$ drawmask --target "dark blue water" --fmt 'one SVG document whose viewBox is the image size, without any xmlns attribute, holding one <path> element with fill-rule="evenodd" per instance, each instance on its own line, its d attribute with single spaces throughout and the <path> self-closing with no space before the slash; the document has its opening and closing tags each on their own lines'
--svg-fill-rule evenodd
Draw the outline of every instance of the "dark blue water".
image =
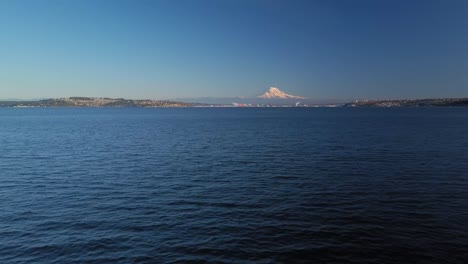
<svg viewBox="0 0 468 264">
<path fill-rule="evenodd" d="M 194 109 L 0 109 L 0 263 L 205 263 L 468 263 L 468 108 L 322 109 Z"/>
</svg>

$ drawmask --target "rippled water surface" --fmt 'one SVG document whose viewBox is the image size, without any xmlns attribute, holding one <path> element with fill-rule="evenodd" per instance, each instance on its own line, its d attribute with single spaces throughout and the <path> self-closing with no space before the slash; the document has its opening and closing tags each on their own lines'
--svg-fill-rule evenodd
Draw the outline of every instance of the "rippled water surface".
<svg viewBox="0 0 468 264">
<path fill-rule="evenodd" d="M 468 108 L 322 109 L 265 108 L 251 109 L 188 108 L 184 109 L 83 109 L 48 108 L 44 109 L 0 109 L 0 263 L 198 263 L 468 263 Z"/>
</svg>

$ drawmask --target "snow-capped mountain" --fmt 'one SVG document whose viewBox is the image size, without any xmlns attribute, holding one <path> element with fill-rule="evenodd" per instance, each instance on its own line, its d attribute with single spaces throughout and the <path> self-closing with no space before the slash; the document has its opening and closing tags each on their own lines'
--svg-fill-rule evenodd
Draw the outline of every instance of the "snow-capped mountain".
<svg viewBox="0 0 468 264">
<path fill-rule="evenodd" d="M 299 96 L 291 95 L 286 93 L 275 87 L 270 87 L 269 90 L 262 95 L 258 96 L 258 98 L 267 99 L 306 99 L 306 98 Z"/>
</svg>

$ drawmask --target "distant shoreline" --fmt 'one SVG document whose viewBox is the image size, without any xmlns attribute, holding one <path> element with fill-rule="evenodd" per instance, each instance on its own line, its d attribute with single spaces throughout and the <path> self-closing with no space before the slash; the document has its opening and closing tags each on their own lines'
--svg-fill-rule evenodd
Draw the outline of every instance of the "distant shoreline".
<svg viewBox="0 0 468 264">
<path fill-rule="evenodd" d="M 428 99 L 413 99 L 391 100 L 356 100 L 350 103 L 338 104 L 307 104 L 298 102 L 296 103 L 286 102 L 282 103 L 274 102 L 270 103 L 266 102 L 261 104 L 243 103 L 221 104 L 197 103 L 190 103 L 166 100 L 157 100 L 143 99 L 137 100 L 133 99 L 111 98 L 76 97 L 68 98 L 46 99 L 34 101 L 0 101 L 0 107 L 28 108 L 37 107 L 85 107 L 96 108 L 129 107 L 152 108 L 210 107 L 426 107 L 468 106 L 468 98 L 450 98 Z"/>
<path fill-rule="evenodd" d="M 453 106 L 468 106 L 468 98 L 439 98 L 435 99 L 412 99 L 390 100 L 357 100 L 347 104 L 342 106 L 349 107 L 417 107 L 432 106 L 436 107 Z"/>
</svg>

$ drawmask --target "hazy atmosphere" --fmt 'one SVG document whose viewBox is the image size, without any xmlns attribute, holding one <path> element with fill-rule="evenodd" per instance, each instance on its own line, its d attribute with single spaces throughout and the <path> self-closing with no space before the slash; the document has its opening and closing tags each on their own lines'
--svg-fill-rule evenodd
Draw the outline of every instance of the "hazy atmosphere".
<svg viewBox="0 0 468 264">
<path fill-rule="evenodd" d="M 468 2 L 460 0 L 440 1 L 244 1 L 49 1 L 32 0 L 15 1 L 0 1 L 0 99 L 18 98 L 29 99 L 78 96 L 165 99 L 163 98 L 258 96 L 272 86 L 279 87 L 292 94 L 320 100 L 325 99 L 341 100 L 360 99 L 459 97 L 468 97 L 468 33 Z"/>
</svg>

